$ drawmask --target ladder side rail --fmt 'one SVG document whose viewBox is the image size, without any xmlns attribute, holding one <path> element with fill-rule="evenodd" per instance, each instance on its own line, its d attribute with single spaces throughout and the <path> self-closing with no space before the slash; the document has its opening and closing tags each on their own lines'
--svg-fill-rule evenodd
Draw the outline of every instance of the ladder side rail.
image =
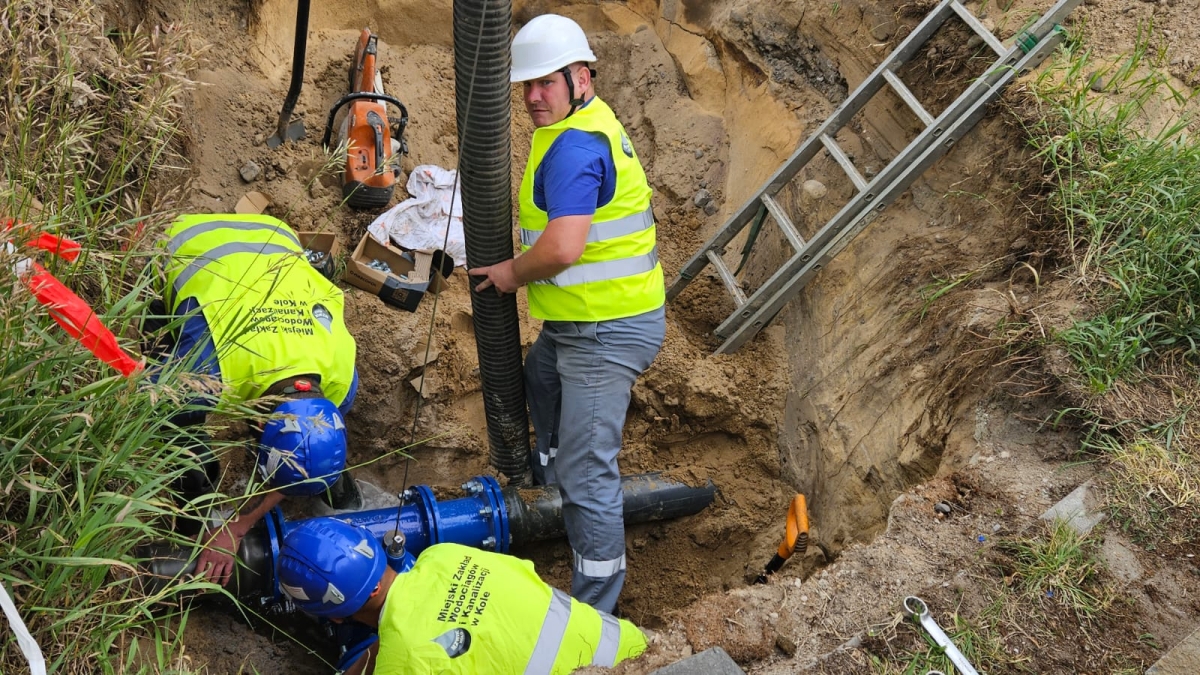
<svg viewBox="0 0 1200 675">
<path fill-rule="evenodd" d="M 707 252 L 711 250 L 721 253 L 728 244 L 753 218 L 759 207 L 759 196 L 763 194 L 774 195 L 784 186 L 824 147 L 820 139 L 823 134 L 834 135 L 886 84 L 883 73 L 906 62 L 913 57 L 942 24 L 954 14 L 951 4 L 956 0 L 942 0 L 881 64 L 849 95 L 835 111 L 744 204 L 682 267 L 667 289 L 667 300 L 672 300 L 708 263 Z"/>
<path fill-rule="evenodd" d="M 1012 80 L 1035 67 L 1061 43 L 1064 36 L 1056 31 L 1027 54 L 1012 68 L 1005 68 L 1000 78 L 994 82 L 986 95 L 981 97 L 956 121 L 948 128 L 942 141 L 926 148 L 918 159 L 909 165 L 883 192 L 876 206 L 859 214 L 850 225 L 825 245 L 816 257 L 806 261 L 792 280 L 777 291 L 736 329 L 731 331 L 715 353 L 732 353 L 757 334 L 808 281 L 843 249 L 895 199 L 899 196 L 931 166 L 948 152 L 959 139 L 973 128 L 986 113 L 988 105 L 996 99 Z"/>
<path fill-rule="evenodd" d="M 668 301 L 673 300 L 692 279 L 703 270 L 708 263 L 707 252 L 712 251 L 722 254 L 725 248 L 755 217 L 761 205 L 760 197 L 765 194 L 774 194 L 791 180 L 799 170 L 813 158 L 822 147 L 818 135 L 814 135 L 804 142 L 782 167 L 776 171 L 758 191 L 748 199 L 738 211 L 685 263 L 667 288 L 666 296 Z"/>
<path fill-rule="evenodd" d="M 1033 36 L 1036 47 L 1030 51 L 1035 52 L 1040 50 L 1045 39 L 1083 0 L 1059 0 L 1040 17 L 1026 32 Z M 1036 63 L 1026 66 L 1026 70 L 1036 67 L 1041 62 L 1040 58 Z M 1021 36 L 1018 35 L 1016 41 L 1019 45 Z M 1050 51 L 1057 47 L 1055 43 Z M 1008 65 L 1016 65 L 1015 61 Z"/>
</svg>

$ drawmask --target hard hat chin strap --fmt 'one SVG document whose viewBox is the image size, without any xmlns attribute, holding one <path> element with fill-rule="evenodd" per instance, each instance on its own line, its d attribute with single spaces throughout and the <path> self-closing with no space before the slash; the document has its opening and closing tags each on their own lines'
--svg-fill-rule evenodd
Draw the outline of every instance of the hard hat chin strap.
<svg viewBox="0 0 1200 675">
<path fill-rule="evenodd" d="M 569 117 L 580 107 L 586 102 L 583 98 L 577 98 L 575 92 L 573 76 L 569 66 L 565 66 L 558 71 L 563 74 L 568 87 L 569 99 L 571 107 L 567 115 Z M 596 71 L 589 67 L 588 69 L 593 79 L 596 75 Z"/>
</svg>

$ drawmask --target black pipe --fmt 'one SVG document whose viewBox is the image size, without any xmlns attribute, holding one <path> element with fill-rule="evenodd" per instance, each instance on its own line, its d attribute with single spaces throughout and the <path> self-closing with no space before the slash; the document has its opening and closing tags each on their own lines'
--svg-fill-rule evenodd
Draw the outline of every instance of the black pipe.
<svg viewBox="0 0 1200 675">
<path fill-rule="evenodd" d="M 716 489 L 711 480 L 701 487 L 694 487 L 669 479 L 664 479 L 658 472 L 622 477 L 624 523 L 628 525 L 677 518 L 698 513 L 713 501 Z M 503 491 L 513 545 L 559 538 L 567 535 L 561 511 L 563 506 L 559 488 L 555 485 L 519 489 L 507 488 Z"/>
<path fill-rule="evenodd" d="M 310 0 L 298 0 L 295 31 L 291 79 L 288 92 L 281 110 L 276 133 L 281 143 L 287 141 L 287 130 L 302 87 L 305 66 L 307 37 L 309 18 Z"/>
<path fill-rule="evenodd" d="M 235 571 L 227 587 L 230 593 L 239 598 L 268 598 L 273 596 L 275 581 L 272 556 L 270 550 L 270 536 L 264 523 L 260 521 L 241 539 L 236 558 L 240 563 L 235 565 Z M 149 546 L 139 551 L 138 556 L 148 559 L 145 575 L 141 576 L 142 589 L 149 596 L 163 591 L 178 579 L 187 579 L 195 572 L 196 560 L 191 550 L 164 543 Z"/>
<path fill-rule="evenodd" d="M 513 257 L 511 182 L 511 137 L 510 39 L 512 18 L 511 0 L 454 0 L 454 40 L 458 142 L 465 242 L 469 268 L 495 265 Z M 488 435 L 490 463 L 514 485 L 526 485 L 531 482 L 529 424 L 526 410 L 521 345 L 516 298 L 513 294 L 499 295 L 493 288 L 481 293 L 473 291 L 479 280 L 472 280 L 471 299 Z"/>
</svg>

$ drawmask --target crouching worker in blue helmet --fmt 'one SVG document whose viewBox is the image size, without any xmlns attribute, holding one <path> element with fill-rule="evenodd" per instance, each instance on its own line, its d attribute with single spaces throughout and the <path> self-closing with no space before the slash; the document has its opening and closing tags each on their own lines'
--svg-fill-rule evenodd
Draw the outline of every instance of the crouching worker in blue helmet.
<svg viewBox="0 0 1200 675">
<path fill-rule="evenodd" d="M 343 321 L 343 293 L 309 264 L 296 234 L 284 222 L 266 215 L 182 215 L 167 231 L 163 314 L 183 318 L 169 358 L 185 360 L 190 369 L 219 378 L 222 388 L 218 406 L 240 405 L 260 408 L 267 418 L 257 431 L 257 465 L 269 491 L 260 490 L 240 504 L 230 521 L 206 530 L 196 572 L 224 586 L 235 570 L 234 554 L 247 531 L 287 496 L 322 495 L 333 508 L 356 507 L 361 499 L 354 481 L 344 470 L 347 446 L 344 416 L 354 400 L 358 383 L 355 367 L 356 346 Z M 176 489 L 191 498 L 212 492 L 219 473 L 216 459 L 208 448 L 198 448 L 198 469 L 192 469 Z M 177 420 L 183 423 L 204 421 L 203 409 L 196 420 Z"/>
<path fill-rule="evenodd" d="M 433 545 L 421 552 L 413 568 L 400 574 L 387 565 L 381 542 L 364 528 L 332 518 L 316 518 L 302 522 L 285 537 L 275 569 L 280 586 L 302 611 L 337 621 L 352 619 L 378 630 L 378 640 L 342 672 L 353 675 L 450 674 L 519 674 L 564 675 L 587 665 L 610 666 L 641 654 L 646 648 L 646 637 L 631 623 L 595 609 L 542 582 L 530 561 L 450 543 Z"/>
</svg>

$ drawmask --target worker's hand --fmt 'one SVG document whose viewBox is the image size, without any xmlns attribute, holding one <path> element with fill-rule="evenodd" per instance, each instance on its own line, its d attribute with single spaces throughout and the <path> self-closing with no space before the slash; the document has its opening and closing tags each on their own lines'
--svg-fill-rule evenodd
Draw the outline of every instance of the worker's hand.
<svg viewBox="0 0 1200 675">
<path fill-rule="evenodd" d="M 210 580 L 223 586 L 227 585 L 235 570 L 236 562 L 234 556 L 240 543 L 240 538 L 230 531 L 227 526 L 223 525 L 217 528 L 209 530 L 204 537 L 204 547 L 197 561 L 195 573 L 197 577 L 206 577 Z"/>
<path fill-rule="evenodd" d="M 515 274 L 514 265 L 515 258 L 506 260 L 494 265 L 469 269 L 468 274 L 472 276 L 483 276 L 487 278 L 475 287 L 476 292 L 481 292 L 492 286 L 501 294 L 514 293 L 522 285 Z"/>
</svg>

